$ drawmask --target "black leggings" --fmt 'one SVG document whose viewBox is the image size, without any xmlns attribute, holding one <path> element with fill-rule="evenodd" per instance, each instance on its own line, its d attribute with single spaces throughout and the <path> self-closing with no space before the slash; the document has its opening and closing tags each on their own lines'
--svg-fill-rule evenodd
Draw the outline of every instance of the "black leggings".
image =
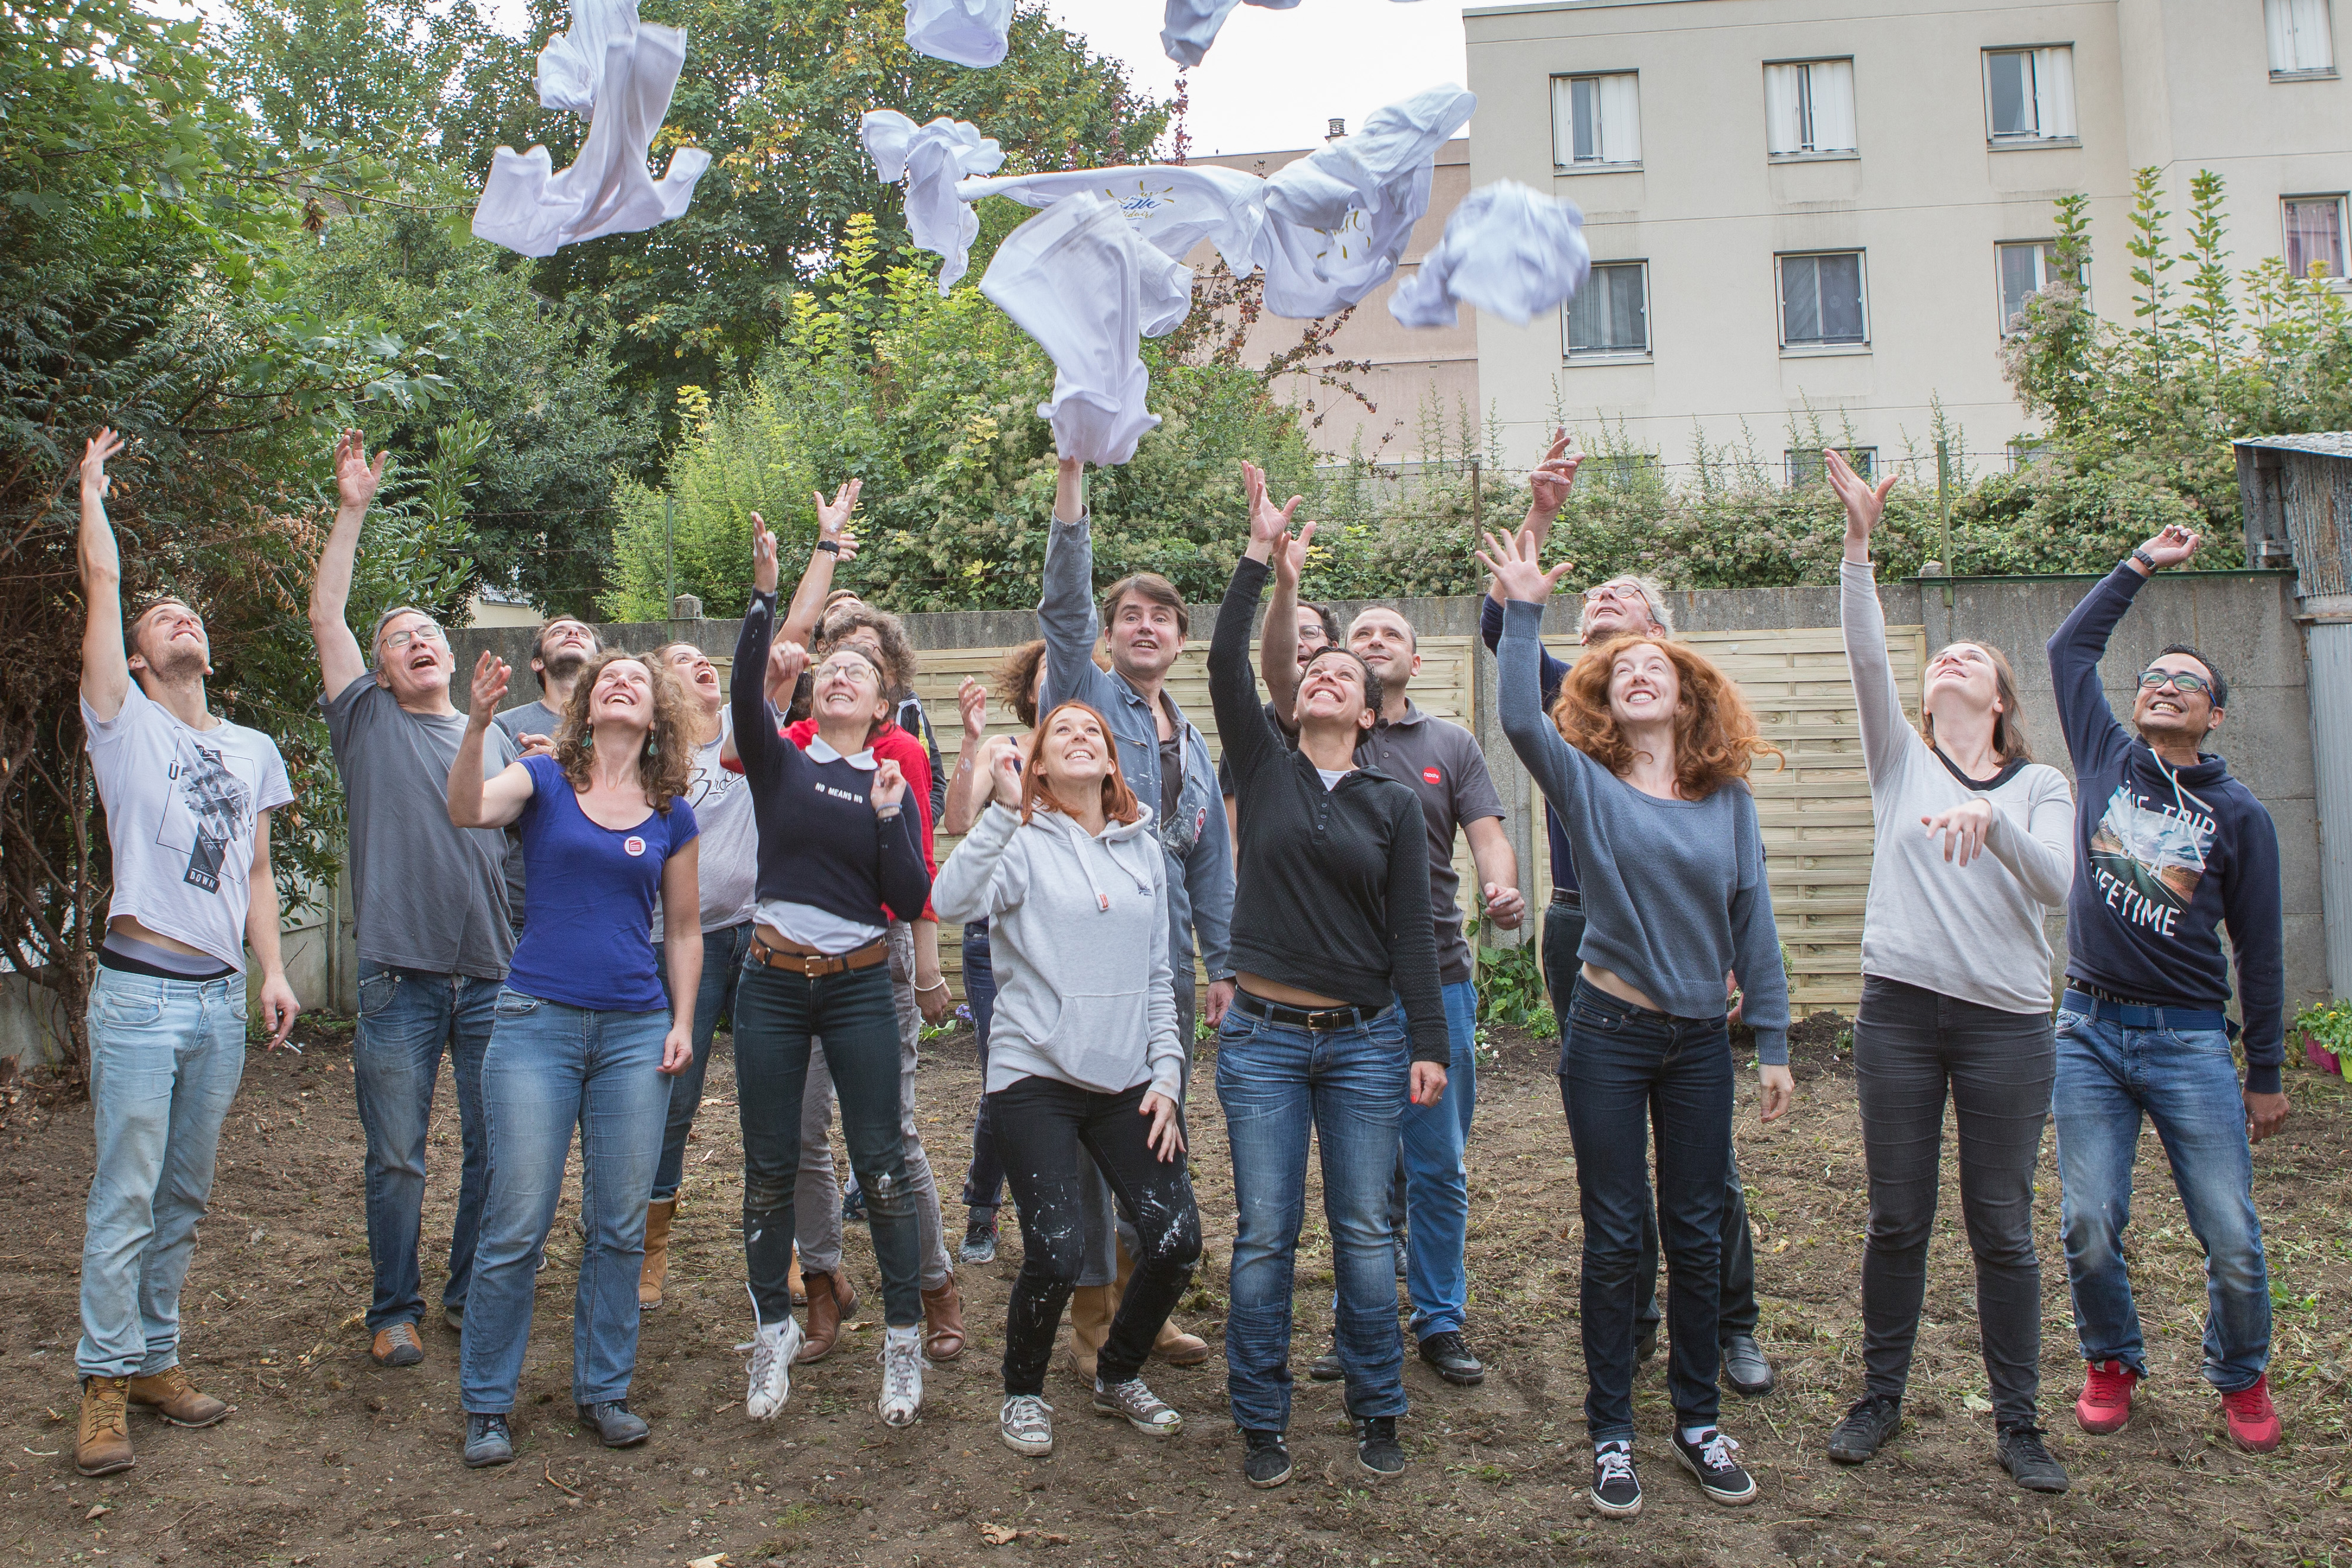
<svg viewBox="0 0 2352 1568">
<path fill-rule="evenodd" d="M 1023 1228 L 1024 1258 L 1010 1298 L 1003 1379 L 1007 1396 L 1042 1394 L 1060 1318 L 1086 1260 L 1081 1190 L 1099 1172 L 1110 1183 L 1121 1217 L 1135 1228 L 1139 1243 L 1135 1271 L 1098 1357 L 1098 1377 L 1107 1385 L 1133 1379 L 1142 1367 L 1160 1330 L 1185 1290 L 1202 1248 L 1200 1219 L 1184 1157 L 1162 1162 L 1148 1145 L 1150 1120 L 1139 1112 L 1147 1085 L 1115 1095 L 1093 1092 L 1053 1079 L 1029 1075 L 986 1097 L 987 1113 Z"/>
<path fill-rule="evenodd" d="M 1886 978 L 1867 975 L 1855 1028 L 1855 1067 L 1869 1179 L 1869 1218 L 1862 1275 L 1866 1388 L 1895 1401 L 1903 1396 L 1922 1309 L 1927 1256 L 1937 1199 L 1944 1110 L 1948 1091 L 1957 1120 L 1963 1218 L 1976 1264 L 1978 1320 L 1996 1421 L 2002 1428 L 2035 1420 L 2042 1317 L 2039 1267 L 2032 1232 L 2033 1173 L 2051 1102 L 2055 1060 L 2050 1016 L 2011 1013 Z"/>
</svg>

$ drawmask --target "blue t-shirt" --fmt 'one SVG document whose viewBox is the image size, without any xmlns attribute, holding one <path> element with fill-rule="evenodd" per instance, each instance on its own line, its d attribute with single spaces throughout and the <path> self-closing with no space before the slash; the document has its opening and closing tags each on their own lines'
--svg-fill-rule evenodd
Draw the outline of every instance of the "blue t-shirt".
<svg viewBox="0 0 2352 1568">
<path fill-rule="evenodd" d="M 649 812 L 643 821 L 623 831 L 604 828 L 587 819 L 562 768 L 548 756 L 523 758 L 535 790 L 518 822 L 530 898 L 506 983 L 515 990 L 549 1001 L 586 1009 L 637 1013 L 667 1011 L 668 1005 L 647 932 L 667 857 L 696 839 L 699 829 L 685 798 L 673 798 L 667 813 Z"/>
</svg>

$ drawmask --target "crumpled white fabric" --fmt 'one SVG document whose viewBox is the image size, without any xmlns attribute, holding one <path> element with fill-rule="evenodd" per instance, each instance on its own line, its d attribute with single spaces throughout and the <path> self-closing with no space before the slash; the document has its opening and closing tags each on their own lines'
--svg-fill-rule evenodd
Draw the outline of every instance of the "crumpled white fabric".
<svg viewBox="0 0 2352 1568">
<path fill-rule="evenodd" d="M 967 176 L 990 174 L 1003 164 L 1005 156 L 995 140 L 982 137 L 974 124 L 942 116 L 920 126 L 898 110 L 878 110 L 868 111 L 861 120 L 861 138 L 880 178 L 887 183 L 906 183 L 905 207 L 910 238 L 917 246 L 944 257 L 938 286 L 942 298 L 967 273 L 969 248 L 979 232 L 979 220 L 972 207 L 958 196 L 958 183 Z"/>
<path fill-rule="evenodd" d="M 560 93 L 589 92 L 590 131 L 573 164 L 555 173 L 547 148 L 536 144 L 524 154 L 499 146 L 471 225 L 475 235 L 531 257 L 547 256 L 564 246 L 612 234 L 641 231 L 682 215 L 711 156 L 702 148 L 679 148 L 658 182 L 646 172 L 649 149 L 669 105 L 686 53 L 685 29 L 637 23 L 635 0 L 577 0 L 572 34 L 605 40 L 600 76 L 581 71 L 568 34 L 555 78 Z M 576 107 L 569 99 L 545 107 Z"/>
<path fill-rule="evenodd" d="M 1187 68 L 1200 64 L 1228 16 L 1241 0 L 1167 0 L 1161 40 L 1166 57 Z M 1248 4 L 1268 9 L 1294 9 L 1300 0 L 1247 0 Z"/>
<path fill-rule="evenodd" d="M 981 290 L 1043 348 L 1057 368 L 1053 399 L 1036 410 L 1053 427 L 1058 455 L 1098 465 L 1116 465 L 1131 459 L 1140 436 L 1161 422 L 1146 409 L 1150 376 L 1139 355 L 1139 335 L 1159 336 L 1176 328 L 1191 310 L 1192 271 L 1139 236 L 1112 201 L 1095 192 L 1077 190 L 1016 228 L 1001 245 L 982 280 Z"/>
<path fill-rule="evenodd" d="M 1247 172 L 1212 165 L 1141 165 L 1048 172 L 963 181 L 955 193 L 969 204 L 991 195 L 1006 196 L 1034 207 L 1046 207 L 1076 193 L 1091 192 L 1111 200 L 1144 240 L 1180 260 L 1203 240 L 1213 242 L 1234 273 L 1244 277 L 1255 267 L 1258 235 L 1264 223 L 1265 178 Z"/>
<path fill-rule="evenodd" d="M 571 28 L 552 35 L 538 57 L 536 85 L 541 106 L 550 110 L 571 110 L 585 120 L 590 118 L 604 84 L 609 47 L 615 41 L 630 40 L 639 25 L 636 0 L 574 0 Z"/>
<path fill-rule="evenodd" d="M 1424 256 L 1416 273 L 1392 292 L 1388 304 L 1392 317 L 1407 329 L 1455 326 L 1461 302 L 1523 327 L 1537 314 L 1556 308 L 1581 287 L 1591 265 L 1579 211 L 1572 204 L 1549 197 L 1507 179 L 1471 191 L 1448 220 L 1441 242 Z"/>
<path fill-rule="evenodd" d="M 906 0 L 906 44 L 913 52 L 973 68 L 992 68 L 1002 62 L 1007 52 L 1007 34 L 1016 0 Z"/>
</svg>

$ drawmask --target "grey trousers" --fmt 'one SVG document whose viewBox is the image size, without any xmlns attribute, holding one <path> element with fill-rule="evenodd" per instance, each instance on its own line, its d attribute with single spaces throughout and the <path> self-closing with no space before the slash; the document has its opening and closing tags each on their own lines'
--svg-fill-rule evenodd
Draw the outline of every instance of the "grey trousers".
<svg viewBox="0 0 2352 1568">
<path fill-rule="evenodd" d="M 901 1124 L 906 1144 L 906 1177 L 915 1199 L 923 1291 L 936 1290 L 949 1281 L 953 1271 L 945 1243 L 938 1189 L 917 1124 L 915 1085 L 922 1018 L 914 993 L 914 946 L 911 925 L 901 922 L 889 926 L 890 966 L 901 1045 Z M 813 1040 L 802 1114 L 801 1156 L 795 1189 L 795 1221 L 803 1270 L 833 1274 L 840 1268 L 843 1242 L 841 1198 L 830 1139 L 836 1096 L 820 1040 Z"/>
<path fill-rule="evenodd" d="M 1124 1242 L 1131 1258 L 1140 1257 L 1139 1238 L 1133 1227 L 1118 1214 L 1112 1189 L 1097 1170 L 1092 1173 L 1092 1180 L 1081 1182 L 1080 1213 L 1084 1229 L 1084 1261 L 1077 1283 L 1080 1288 L 1113 1284 L 1117 1278 L 1116 1242 Z M 1185 1049 L 1180 1105 L 1189 1103 L 1189 1085 L 1197 1003 L 1197 991 L 1189 957 L 1174 985 L 1178 1034 Z"/>
</svg>

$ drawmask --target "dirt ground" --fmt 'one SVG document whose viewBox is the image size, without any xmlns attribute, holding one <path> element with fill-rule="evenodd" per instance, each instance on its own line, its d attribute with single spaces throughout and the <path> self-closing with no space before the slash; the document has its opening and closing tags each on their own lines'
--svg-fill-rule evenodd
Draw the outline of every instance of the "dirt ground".
<svg viewBox="0 0 2352 1568">
<path fill-rule="evenodd" d="M 1766 1131 L 1745 1102 L 1740 1147 L 1759 1245 L 1763 1343 L 1780 1372 L 1776 1393 L 1725 1410 L 1763 1490 L 1748 1510 L 1714 1507 L 1665 1456 L 1663 1360 L 1636 1383 L 1648 1507 L 1636 1521 L 1605 1521 L 1589 1508 L 1576 1302 L 1580 1223 L 1549 1050 L 1507 1033 L 1483 1069 L 1472 1167 L 1471 1338 L 1493 1370 L 1479 1390 L 1451 1389 L 1409 1358 L 1408 1473 L 1375 1487 L 1356 1468 L 1337 1389 L 1302 1376 L 1327 1329 L 1330 1257 L 1313 1194 L 1300 1270 L 1295 1480 L 1279 1491 L 1251 1492 L 1222 1400 L 1222 1364 L 1148 1374 L 1189 1425 L 1164 1446 L 1090 1415 L 1076 1381 L 1056 1369 L 1057 1451 L 1045 1461 L 1013 1457 L 994 1434 L 1004 1302 L 1020 1247 L 963 1275 L 972 1348 L 929 1377 L 922 1422 L 900 1434 L 878 1424 L 874 1308 L 828 1362 L 800 1371 L 784 1416 L 763 1427 L 742 1416 L 739 1145 L 723 1037 L 689 1162 L 668 1305 L 645 1319 L 634 1405 L 656 1423 L 649 1445 L 609 1453 L 579 1434 L 569 1400 L 569 1311 L 580 1241 L 559 1219 L 515 1420 L 520 1462 L 485 1473 L 460 1467 L 455 1333 L 428 1322 L 423 1367 L 374 1369 L 359 1321 L 370 1285 L 346 1025 L 305 1023 L 306 1055 L 255 1056 L 223 1141 L 217 1189 L 186 1289 L 185 1358 L 201 1385 L 239 1406 L 221 1427 L 184 1432 L 134 1414 L 135 1469 L 93 1481 L 71 1470 L 80 1209 L 91 1158 L 88 1107 L 23 1088 L 0 1112 L 9 1218 L 0 1239 L 0 1440 L 6 1451 L 0 1557 L 37 1563 L 383 1564 L 683 1564 L 719 1553 L 746 1564 L 1464 1563 L 1864 1563 L 2352 1564 L 2352 1456 L 2344 1394 L 2352 1364 L 2352 1110 L 2343 1083 L 2295 1070 L 2288 1128 L 2255 1154 L 2278 1314 L 2273 1377 L 2289 1437 L 2274 1456 L 2242 1456 L 2222 1438 L 2218 1402 L 2198 1375 L 2202 1263 L 2152 1137 L 2140 1163 L 2133 1262 L 2155 1370 L 2126 1433 L 2095 1440 L 2075 1430 L 2069 1407 L 2079 1376 L 2057 1234 L 2057 1180 L 2045 1143 L 2039 1234 L 2044 1253 L 2045 1415 L 2074 1489 L 2055 1500 L 2019 1492 L 1995 1463 L 1950 1156 L 1906 1434 L 1867 1469 L 1829 1464 L 1825 1434 L 1860 1388 L 1858 1262 L 1866 1199 L 1852 1074 L 1833 1018 L 1801 1031 L 1796 1113 Z M 1233 1218 L 1228 1156 L 1213 1103 L 1193 1120 L 1209 1258 L 1179 1321 L 1216 1340 Z M 923 1117 L 935 1164 L 953 1197 L 978 1082 L 966 1036 L 929 1047 Z M 429 1301 L 455 1192 L 457 1136 L 445 1079 L 426 1216 Z M 869 1249 L 853 1228 L 849 1266 L 869 1304 L 878 1296 Z M 983 1524 L 1022 1532 L 992 1547 Z"/>
</svg>

